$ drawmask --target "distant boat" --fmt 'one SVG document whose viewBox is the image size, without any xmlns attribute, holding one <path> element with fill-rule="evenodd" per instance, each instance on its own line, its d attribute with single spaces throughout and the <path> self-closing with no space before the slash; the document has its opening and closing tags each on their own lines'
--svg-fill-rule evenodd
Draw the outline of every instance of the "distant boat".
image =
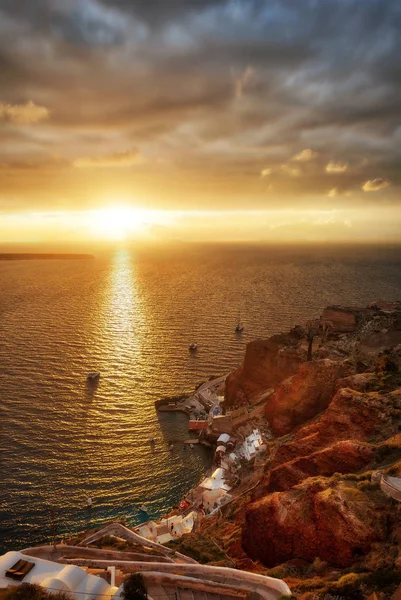
<svg viewBox="0 0 401 600">
<path fill-rule="evenodd" d="M 244 327 L 241 321 L 240 315 L 239 315 L 237 324 L 235 328 L 235 330 L 237 333 L 241 333 L 243 331 Z"/>
<path fill-rule="evenodd" d="M 97 381 L 100 377 L 100 372 L 89 372 L 87 376 L 87 381 L 91 381 L 92 382 Z"/>
<path fill-rule="evenodd" d="M 189 346 L 189 351 L 193 352 L 197 350 L 197 344 L 195 343 L 191 343 Z"/>
<path fill-rule="evenodd" d="M 140 511 L 144 513 L 148 514 L 148 511 L 145 505 L 141 505 L 139 508 Z"/>
</svg>

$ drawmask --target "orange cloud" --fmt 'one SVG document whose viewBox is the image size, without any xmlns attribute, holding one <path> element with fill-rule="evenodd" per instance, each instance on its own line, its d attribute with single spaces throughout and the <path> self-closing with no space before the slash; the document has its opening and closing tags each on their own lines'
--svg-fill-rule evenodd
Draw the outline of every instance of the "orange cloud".
<svg viewBox="0 0 401 600">
<path fill-rule="evenodd" d="M 143 158 L 139 151 L 135 150 L 105 155 L 81 157 L 76 159 L 73 163 L 74 166 L 78 168 L 89 168 L 112 167 L 124 168 L 133 166 L 144 162 Z"/>
<path fill-rule="evenodd" d="M 388 180 L 380 178 L 374 178 L 376 179 L 366 181 L 363 185 L 362 188 L 365 192 L 369 192 L 376 191 L 387 187 L 390 186 L 390 182 Z"/>
<path fill-rule="evenodd" d="M 305 149 L 300 152 L 292 157 L 292 160 L 296 160 L 302 162 L 307 162 L 311 160 L 312 160 L 318 156 L 318 153 L 310 149 Z"/>
<path fill-rule="evenodd" d="M 343 162 L 339 162 L 331 161 L 327 164 L 325 169 L 327 173 L 343 173 L 347 171 L 348 169 L 348 164 Z"/>
<path fill-rule="evenodd" d="M 49 117 L 49 111 L 46 107 L 37 105 L 30 101 L 25 104 L 13 104 L 0 103 L 0 120 L 10 121 L 16 124 L 31 124 L 39 122 Z"/>
<path fill-rule="evenodd" d="M 285 173 L 292 177 L 298 177 L 301 173 L 302 172 L 301 169 L 287 165 L 285 165 L 285 164 L 281 166 L 281 170 Z"/>
</svg>

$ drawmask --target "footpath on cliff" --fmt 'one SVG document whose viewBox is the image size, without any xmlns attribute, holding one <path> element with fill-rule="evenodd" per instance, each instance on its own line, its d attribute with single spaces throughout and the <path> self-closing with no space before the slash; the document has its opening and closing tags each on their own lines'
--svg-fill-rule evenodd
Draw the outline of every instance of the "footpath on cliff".
<svg viewBox="0 0 401 600">
<path fill-rule="evenodd" d="M 401 536 L 398 479 L 401 475 L 401 302 L 374 302 L 366 307 L 326 307 L 320 318 L 265 340 L 256 340 L 248 344 L 243 364 L 226 378 L 223 416 L 231 417 L 222 425 L 232 427 L 233 437 L 247 425 L 247 417 L 273 433 L 259 454 L 247 467 L 245 491 L 211 517 L 202 521 L 198 531 L 184 536 L 175 543 L 177 550 L 187 553 L 209 540 L 218 545 L 227 561 L 239 568 L 284 579 L 296 598 L 395 598 L 401 598 Z M 236 427 L 234 416 L 242 414 L 243 418 Z M 214 556 L 209 563 L 217 564 Z"/>
</svg>

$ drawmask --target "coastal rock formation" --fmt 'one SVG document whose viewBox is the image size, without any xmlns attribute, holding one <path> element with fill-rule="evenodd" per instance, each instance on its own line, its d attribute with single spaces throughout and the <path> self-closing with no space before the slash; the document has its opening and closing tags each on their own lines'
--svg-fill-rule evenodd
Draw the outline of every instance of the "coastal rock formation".
<svg viewBox="0 0 401 600">
<path fill-rule="evenodd" d="M 288 490 L 309 477 L 319 476 L 317 475 L 329 476 L 335 473 L 351 473 L 359 470 L 372 461 L 375 455 L 374 449 L 372 445 L 351 440 L 346 440 L 335 443 L 328 447 L 313 453 L 305 457 L 296 458 L 269 470 L 263 486 L 266 492 L 281 491 Z"/>
<path fill-rule="evenodd" d="M 363 392 L 369 391 L 369 389 L 374 389 L 374 387 L 377 382 L 377 378 L 374 372 L 365 372 L 364 373 L 360 373 L 343 378 L 337 379 L 335 386 L 336 391 L 342 388 L 349 388 L 356 391 Z"/>
<path fill-rule="evenodd" d="M 247 345 L 243 366 L 229 375 L 226 381 L 225 402 L 227 407 L 235 407 L 245 404 L 254 404 L 260 400 L 263 393 L 270 388 L 274 388 L 279 383 L 294 373 L 302 362 L 306 360 L 306 354 L 299 344 L 303 334 L 302 330 L 295 328 L 288 334 L 274 335 L 266 340 L 254 340 Z"/>
<path fill-rule="evenodd" d="M 337 391 L 329 406 L 318 421 L 306 425 L 299 429 L 293 439 L 278 445 L 272 454 L 268 468 L 273 469 L 279 465 L 304 457 L 309 456 L 341 440 L 349 440 L 357 442 L 370 441 L 374 438 L 376 442 L 382 441 L 398 433 L 398 427 L 401 417 L 401 390 L 385 393 L 373 392 L 363 393 L 348 388 L 344 388 Z"/>
<path fill-rule="evenodd" d="M 360 392 L 346 388 L 342 388 L 335 395 L 328 408 L 316 426 L 309 428 L 308 434 L 313 429 L 317 429 L 321 439 L 327 438 L 328 435 L 337 439 L 356 439 L 369 441 L 370 437 L 375 436 L 379 439 L 386 439 L 392 432 L 396 433 L 401 414 L 401 390 L 395 390 L 389 393 L 379 392 Z"/>
<path fill-rule="evenodd" d="M 398 440 L 398 428 L 401 418 L 401 389 L 390 392 L 361 392 L 347 388 L 341 388 L 335 394 L 328 407 L 318 420 L 300 428 L 292 439 L 277 445 L 266 468 L 266 475 L 252 497 L 258 498 L 248 509 L 242 539 L 244 548 L 251 557 L 271 566 L 295 557 L 311 560 L 316 556 L 338 566 L 347 566 L 355 560 L 355 553 L 365 554 L 373 541 L 382 539 L 384 534 L 382 514 L 373 500 L 356 487 L 356 483 L 347 481 L 347 474 L 357 471 L 383 456 L 395 455 Z M 364 388 L 364 383 L 358 378 L 353 382 Z M 316 476 L 329 476 L 335 473 L 332 480 Z M 344 472 L 344 481 L 335 480 Z"/>
<path fill-rule="evenodd" d="M 265 412 L 267 418 L 273 431 L 276 435 L 284 435 L 289 432 L 295 427 L 310 419 L 327 407 L 332 397 L 336 380 L 341 371 L 341 364 L 328 359 L 322 359 L 302 364 L 294 375 L 282 382 L 266 403 Z"/>
<path fill-rule="evenodd" d="M 331 322 L 333 326 L 333 330 L 337 332 L 353 332 L 357 327 L 358 323 L 358 319 L 367 309 L 362 309 L 353 307 L 333 306 L 328 306 L 323 311 L 320 319 Z"/>
<path fill-rule="evenodd" d="M 382 505 L 378 505 L 353 482 L 324 480 L 310 480 L 285 492 L 275 492 L 256 502 L 247 511 L 246 526 L 243 530 L 242 540 L 244 548 L 250 557 L 261 561 L 268 566 L 273 566 L 296 557 L 311 561 L 317 557 L 334 565 L 345 567 L 352 564 L 356 557 L 368 553 L 373 542 L 384 540 L 386 533 L 386 520 L 389 503 L 384 499 Z"/>
</svg>

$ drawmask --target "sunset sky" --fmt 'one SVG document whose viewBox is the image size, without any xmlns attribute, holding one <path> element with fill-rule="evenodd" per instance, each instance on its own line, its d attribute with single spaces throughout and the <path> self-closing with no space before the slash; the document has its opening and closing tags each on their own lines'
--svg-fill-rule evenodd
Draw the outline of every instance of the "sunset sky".
<svg viewBox="0 0 401 600">
<path fill-rule="evenodd" d="M 35 0 L 0 0 L 0 242 L 136 238 L 208 239 L 401 241 L 401 93 L 401 3 L 392 0 Z"/>
</svg>

